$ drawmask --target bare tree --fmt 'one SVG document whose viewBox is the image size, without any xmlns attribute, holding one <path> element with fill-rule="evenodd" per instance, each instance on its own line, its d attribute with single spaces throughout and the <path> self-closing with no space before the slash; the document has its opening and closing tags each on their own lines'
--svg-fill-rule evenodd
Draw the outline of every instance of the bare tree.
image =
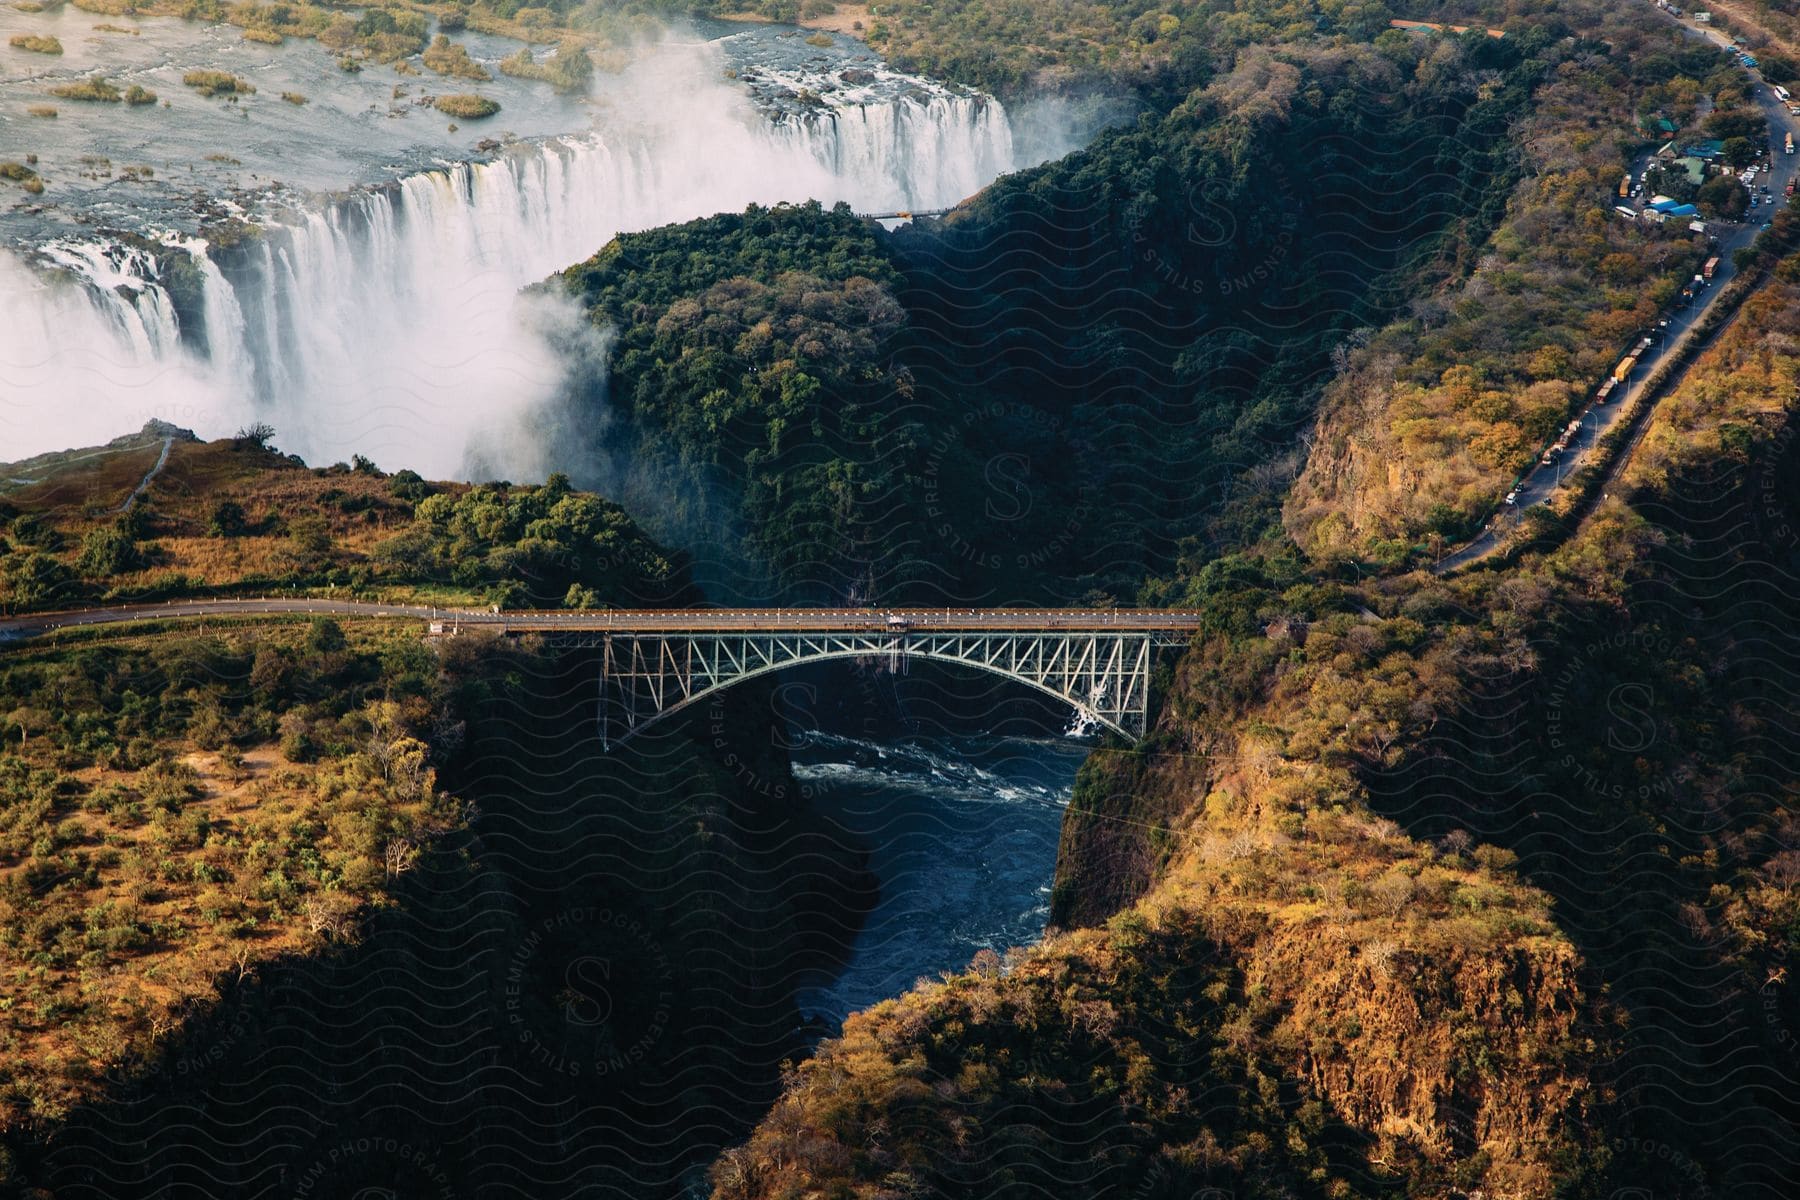
<svg viewBox="0 0 1800 1200">
<path fill-rule="evenodd" d="M 340 892 L 318 892 L 308 897 L 303 908 L 310 932 L 334 940 L 348 942 L 354 940 L 358 928 L 357 915 L 360 904 L 355 898 Z"/>
<path fill-rule="evenodd" d="M 384 861 L 388 878 L 393 879 L 413 868 L 419 856 L 419 846 L 409 837 L 394 837 L 387 844 L 384 851 Z"/>
<path fill-rule="evenodd" d="M 234 440 L 244 447 L 254 447 L 258 449 L 268 449 L 270 441 L 275 434 L 274 428 L 265 422 L 258 421 L 240 429 L 235 436 Z"/>
</svg>

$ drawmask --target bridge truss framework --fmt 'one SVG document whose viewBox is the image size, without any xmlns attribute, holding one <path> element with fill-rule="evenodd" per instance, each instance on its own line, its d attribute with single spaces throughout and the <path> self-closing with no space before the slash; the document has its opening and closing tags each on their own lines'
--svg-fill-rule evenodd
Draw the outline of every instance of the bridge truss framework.
<svg viewBox="0 0 1800 1200">
<path fill-rule="evenodd" d="M 1146 733 L 1155 647 L 1186 644 L 1190 634 L 1176 630 L 919 630 L 728 632 L 566 632 L 552 635 L 558 645 L 598 648 L 601 652 L 598 725 L 603 743 L 610 748 L 652 723 L 743 680 L 801 664 L 837 659 L 885 660 L 893 669 L 909 658 L 935 659 L 999 674 L 1062 699 L 1084 717 L 1135 742 Z"/>
</svg>

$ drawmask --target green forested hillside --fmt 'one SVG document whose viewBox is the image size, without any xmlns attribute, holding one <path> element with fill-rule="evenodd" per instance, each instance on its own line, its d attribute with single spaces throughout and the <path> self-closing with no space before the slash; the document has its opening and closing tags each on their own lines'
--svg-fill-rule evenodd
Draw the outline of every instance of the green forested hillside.
<svg viewBox="0 0 1800 1200">
<path fill-rule="evenodd" d="M 730 216 L 623 238 L 561 281 L 619 341 L 604 399 L 628 419 L 607 450 L 630 466 L 621 499 L 695 554 L 723 594 L 988 600 L 1130 594 L 1145 571 L 1172 562 L 1182 538 L 1232 536 L 1208 526 L 1228 494 L 1266 492 L 1342 337 L 1396 309 L 1411 289 L 1468 259 L 1503 205 L 1511 157 L 1503 135 L 1559 49 L 1529 35 L 1508 43 L 1432 44 L 1401 37 L 1370 47 L 1296 47 L 1246 53 L 1234 69 L 1161 116 L 1148 116 L 1066 160 L 1004 179 L 945 220 L 886 236 L 816 206 Z"/>
</svg>

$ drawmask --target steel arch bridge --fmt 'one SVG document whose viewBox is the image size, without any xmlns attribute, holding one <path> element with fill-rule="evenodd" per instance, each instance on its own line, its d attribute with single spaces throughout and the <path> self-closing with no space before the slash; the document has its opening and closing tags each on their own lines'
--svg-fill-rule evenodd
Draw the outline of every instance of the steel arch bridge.
<svg viewBox="0 0 1800 1200">
<path fill-rule="evenodd" d="M 936 660 L 995 673 L 1063 700 L 1084 717 L 1135 742 L 1148 726 L 1151 675 L 1157 647 L 1186 644 L 1199 622 L 1199 613 L 1128 610 L 1070 611 L 956 610 L 716 610 L 688 612 L 585 614 L 578 622 L 557 614 L 504 619 L 509 632 L 545 632 L 558 644 L 600 650 L 598 725 L 608 748 L 659 720 L 739 682 L 794 666 L 835 659 Z"/>
</svg>

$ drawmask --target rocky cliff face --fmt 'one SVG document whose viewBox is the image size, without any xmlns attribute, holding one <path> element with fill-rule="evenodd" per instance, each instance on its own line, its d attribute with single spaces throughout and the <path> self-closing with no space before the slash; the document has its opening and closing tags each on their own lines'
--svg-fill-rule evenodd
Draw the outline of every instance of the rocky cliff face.
<svg viewBox="0 0 1800 1200">
<path fill-rule="evenodd" d="M 1411 462 L 1393 433 L 1389 410 L 1394 401 L 1396 357 L 1376 355 L 1334 381 L 1326 392 L 1305 467 L 1290 493 L 1283 514 L 1296 541 L 1321 560 L 1353 556 L 1369 538 L 1390 537 L 1422 526 L 1434 504 L 1480 504 L 1491 481 L 1485 473 L 1459 461 L 1451 473 L 1428 480 L 1422 467 Z"/>
<path fill-rule="evenodd" d="M 1265 637 L 1232 649 L 1215 641 L 1188 656 L 1158 737 L 1133 766 L 1089 766 L 1086 808 L 1072 812 L 1058 895 L 1062 920 L 1101 916 L 1109 898 L 1143 893 L 1105 921 L 875 1008 L 790 1078 L 785 1097 L 747 1146 L 724 1159 L 716 1173 L 721 1197 L 765 1197 L 815 1187 L 871 1196 L 923 1190 L 963 1195 L 999 1161 L 1054 1179 L 1071 1196 L 1186 1186 L 1250 1186 L 1247 1194 L 1368 1194 L 1406 1179 L 1424 1195 L 1479 1188 L 1490 1196 L 1545 1197 L 1598 1169 L 1589 1114 L 1603 1098 L 1586 1065 L 1604 1031 L 1574 946 L 1550 922 L 1548 898 L 1517 880 L 1505 850 L 1419 841 L 1371 811 L 1358 774 L 1337 762 L 1432 722 L 1434 703 L 1454 698 L 1423 664 L 1402 680 L 1393 661 L 1417 624 L 1373 616 L 1290 626 L 1279 654 Z M 1356 686 L 1366 657 L 1412 698 L 1389 730 L 1346 716 Z M 1072 1121 L 1079 1112 L 1090 1162 L 1016 1142 L 1018 1127 Z M 1235 670 L 1254 681 L 1250 703 L 1233 703 L 1223 682 Z"/>
</svg>

